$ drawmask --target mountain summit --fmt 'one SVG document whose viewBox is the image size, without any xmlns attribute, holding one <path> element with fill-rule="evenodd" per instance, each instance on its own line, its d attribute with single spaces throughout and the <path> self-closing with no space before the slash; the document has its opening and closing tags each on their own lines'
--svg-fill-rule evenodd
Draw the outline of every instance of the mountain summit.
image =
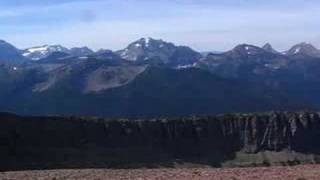
<svg viewBox="0 0 320 180">
<path fill-rule="evenodd" d="M 15 47 L 7 42 L 3 40 L 0 40 L 0 63 L 20 63 L 26 60 L 20 53 L 20 51 Z"/>
<path fill-rule="evenodd" d="M 261 48 L 268 52 L 274 53 L 276 54 L 279 52 L 275 50 L 270 43 L 267 43 Z"/>
<path fill-rule="evenodd" d="M 68 53 L 69 50 L 66 48 L 60 45 L 42 45 L 44 46 L 40 46 L 29 48 L 24 50 L 22 55 L 25 57 L 35 61 L 38 60 L 42 59 L 47 57 L 54 52 L 61 52 Z"/>
<path fill-rule="evenodd" d="M 75 56 L 85 56 L 94 53 L 92 50 L 87 47 L 77 47 L 69 49 L 60 45 L 44 45 L 42 46 L 34 47 L 23 50 L 23 54 L 21 55 L 25 56 L 25 57 L 35 61 L 46 58 L 52 54 L 53 53 L 57 52 L 66 53 Z"/>
<path fill-rule="evenodd" d="M 74 56 L 85 56 L 90 55 L 94 53 L 94 51 L 87 47 L 74 47 L 76 48 L 71 48 L 69 51 L 70 54 Z"/>
<path fill-rule="evenodd" d="M 195 51 L 188 47 L 184 46 L 177 46 L 172 43 L 166 42 L 162 40 L 158 40 L 150 38 L 142 38 L 130 44 L 124 49 L 117 52 L 122 58 L 129 61 L 140 62 L 146 62 L 151 61 L 175 66 L 193 64 L 201 58 L 201 54 Z"/>
<path fill-rule="evenodd" d="M 295 45 L 290 49 L 286 52 L 284 53 L 287 55 L 305 55 L 313 57 L 320 57 L 320 50 L 316 48 L 311 44 L 303 42 L 304 43 L 300 43 Z"/>
<path fill-rule="evenodd" d="M 245 44 L 241 44 L 237 46 L 232 50 L 229 52 L 233 54 L 242 55 L 243 57 L 243 55 L 247 56 L 248 55 L 257 55 L 265 53 L 265 50 L 259 47 L 253 45 Z"/>
</svg>

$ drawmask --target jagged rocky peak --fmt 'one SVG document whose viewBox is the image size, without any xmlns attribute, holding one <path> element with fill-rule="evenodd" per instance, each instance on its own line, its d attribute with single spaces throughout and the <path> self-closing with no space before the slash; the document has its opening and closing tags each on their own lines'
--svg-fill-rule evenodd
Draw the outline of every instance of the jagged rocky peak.
<svg viewBox="0 0 320 180">
<path fill-rule="evenodd" d="M 169 45 L 174 46 L 173 43 L 169 43 L 164 41 L 160 39 L 158 40 L 148 37 L 149 38 L 142 38 L 135 42 L 129 45 L 130 46 L 145 48 L 161 48 L 165 46 L 165 45 L 167 46 Z"/>
<path fill-rule="evenodd" d="M 142 38 L 128 45 L 127 50 L 134 50 L 136 49 L 144 51 L 162 51 L 160 50 L 164 48 L 171 49 L 175 47 L 176 46 L 172 43 L 169 43 L 164 41 L 160 39 L 154 39 L 149 37 L 147 38 Z"/>
<path fill-rule="evenodd" d="M 278 53 L 279 52 L 275 50 L 270 43 L 267 43 L 261 48 L 268 52 L 274 53 Z"/>
<path fill-rule="evenodd" d="M 297 54 L 310 56 L 315 57 L 320 57 L 320 50 L 315 47 L 311 44 L 309 43 L 303 42 L 298 44 L 297 44 L 292 47 L 292 48 L 285 52 L 286 55 L 297 55 Z"/>
<path fill-rule="evenodd" d="M 129 44 L 128 48 L 132 47 L 135 48 L 140 48 L 149 47 L 150 39 L 152 38 L 142 38 L 138 40 L 130 44 Z"/>
<path fill-rule="evenodd" d="M 142 38 L 130 44 L 124 49 L 117 52 L 122 58 L 129 61 L 144 62 L 148 62 L 164 64 L 169 64 L 173 66 L 186 65 L 192 64 L 197 61 L 201 58 L 201 54 L 195 51 L 188 47 L 184 46 L 177 46 L 172 43 L 164 41 L 160 39 L 158 40 L 151 38 Z"/>
</svg>

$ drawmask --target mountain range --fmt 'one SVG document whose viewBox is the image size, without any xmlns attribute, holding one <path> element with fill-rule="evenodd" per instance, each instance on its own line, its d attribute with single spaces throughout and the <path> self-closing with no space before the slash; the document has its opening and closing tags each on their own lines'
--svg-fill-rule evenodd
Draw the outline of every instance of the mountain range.
<svg viewBox="0 0 320 180">
<path fill-rule="evenodd" d="M 319 99 L 320 81 L 320 50 L 308 43 L 300 43 L 285 52 L 278 52 L 268 43 L 262 47 L 246 44 L 241 44 L 229 51 L 223 52 L 200 53 L 187 46 L 178 46 L 169 42 L 148 38 L 142 38 L 130 44 L 122 50 L 114 51 L 103 49 L 96 52 L 86 47 L 74 48 L 67 48 L 60 45 L 47 45 L 20 50 L 5 41 L 0 41 L 0 111 L 6 111 L 29 115 L 57 114 L 66 115 L 90 115 L 116 117 L 143 117 L 200 115 L 233 112 L 280 110 L 315 109 L 320 107 Z"/>
</svg>

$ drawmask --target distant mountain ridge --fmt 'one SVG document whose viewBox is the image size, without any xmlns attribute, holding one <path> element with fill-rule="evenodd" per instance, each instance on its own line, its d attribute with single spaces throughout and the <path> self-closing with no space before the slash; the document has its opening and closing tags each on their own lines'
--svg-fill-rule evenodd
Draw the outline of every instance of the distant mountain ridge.
<svg viewBox="0 0 320 180">
<path fill-rule="evenodd" d="M 152 62 L 165 64 L 169 64 L 177 66 L 185 66 L 193 64 L 199 61 L 201 58 L 206 57 L 212 54 L 223 54 L 227 52 L 216 51 L 204 52 L 198 52 L 186 46 L 176 46 L 175 44 L 161 40 L 150 38 L 142 38 L 131 43 L 124 49 L 113 52 L 109 50 L 108 51 L 118 55 L 121 58 L 128 61 L 137 62 Z M 33 47 L 22 50 L 17 49 L 12 45 L 4 41 L 1 41 L 0 45 L 6 44 L 7 48 L 11 46 L 11 52 L 14 60 L 16 59 L 19 61 L 29 59 L 35 61 L 46 58 L 51 54 L 55 52 L 62 52 L 73 56 L 84 57 L 97 55 L 101 55 L 102 49 L 95 52 L 91 49 L 87 47 L 74 47 L 70 49 L 60 45 L 46 45 Z M 301 56 L 320 57 L 320 50 L 315 47 L 311 44 L 303 42 L 293 46 L 288 50 L 283 52 L 282 55 L 287 56 L 294 56 L 299 55 Z M 261 50 L 274 54 L 279 54 L 281 53 L 274 49 L 270 43 L 266 43 L 262 48 L 253 45 L 245 44 L 237 45 L 233 50 L 234 52 L 245 45 L 249 48 L 257 50 L 261 52 Z M 246 50 L 239 50 L 243 52 Z M 255 52 L 248 52 L 249 54 Z"/>
<path fill-rule="evenodd" d="M 320 109 L 320 59 L 317 55 L 317 48 L 307 44 L 299 44 L 286 53 L 278 53 L 269 43 L 262 47 L 246 44 L 241 44 L 228 51 L 220 53 L 209 53 L 206 57 L 186 46 L 178 46 L 172 43 L 150 38 L 141 38 L 120 51 L 113 51 L 104 49 L 94 52 L 85 47 L 68 49 L 58 45 L 51 47 L 47 46 L 29 49 L 28 53 L 34 53 L 35 58 L 37 54 L 44 57 L 37 60 L 28 59 L 22 56 L 24 52 L 5 42 L 0 45 L 0 56 L 7 57 L 0 61 L 0 111 L 7 111 L 30 115 L 56 114 L 77 115 L 94 115 L 116 117 L 144 117 L 197 115 L 234 112 L 266 111 L 273 110 L 298 110 L 302 108 Z M 291 53 L 296 51 L 300 50 L 297 54 Z"/>
<path fill-rule="evenodd" d="M 52 53 L 57 52 L 67 53 L 71 55 L 78 56 L 83 56 L 88 55 L 93 53 L 93 51 L 87 47 L 75 48 L 73 48 L 69 49 L 60 45 L 43 45 L 45 46 L 34 47 L 26 49 L 22 51 L 23 53 L 22 55 L 25 57 L 35 61 L 45 58 L 52 54 Z"/>
</svg>

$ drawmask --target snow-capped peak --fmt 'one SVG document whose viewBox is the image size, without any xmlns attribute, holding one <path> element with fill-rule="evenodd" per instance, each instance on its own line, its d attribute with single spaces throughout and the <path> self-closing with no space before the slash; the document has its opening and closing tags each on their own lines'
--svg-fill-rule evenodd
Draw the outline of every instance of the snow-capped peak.
<svg viewBox="0 0 320 180">
<path fill-rule="evenodd" d="M 150 42 L 153 41 L 162 41 L 160 40 L 155 40 L 151 38 L 147 37 L 149 38 L 142 38 L 134 43 L 134 45 L 138 48 L 144 47 L 147 48 L 150 46 Z"/>
<path fill-rule="evenodd" d="M 60 45 L 42 45 L 44 46 L 40 46 L 29 48 L 24 50 L 22 55 L 32 60 L 39 60 L 48 56 L 54 52 L 63 52 L 68 53 L 69 50 L 66 48 Z"/>
<path fill-rule="evenodd" d="M 163 57 L 167 57 L 169 52 L 164 52 L 167 51 L 173 51 L 177 48 L 174 44 L 170 43 L 168 43 L 160 39 L 158 40 L 151 38 L 140 38 L 140 39 L 130 44 L 124 49 L 117 52 L 121 57 L 122 58 L 131 61 L 144 60 L 142 61 L 147 60 L 151 57 L 159 56 Z"/>
</svg>

